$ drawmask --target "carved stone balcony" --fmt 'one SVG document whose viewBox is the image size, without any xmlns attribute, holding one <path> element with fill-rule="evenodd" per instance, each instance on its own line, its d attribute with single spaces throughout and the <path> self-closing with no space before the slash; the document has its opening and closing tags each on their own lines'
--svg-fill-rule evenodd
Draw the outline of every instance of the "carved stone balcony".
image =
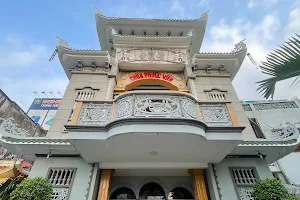
<svg viewBox="0 0 300 200">
<path fill-rule="evenodd" d="M 231 108 L 230 103 L 222 102 L 215 102 L 199 103 L 194 97 L 189 94 L 181 92 L 160 92 L 148 93 L 142 91 L 138 92 L 128 92 L 121 95 L 112 101 L 88 101 L 84 100 L 78 101 L 75 109 L 69 124 L 73 125 L 90 126 L 104 126 L 116 120 L 140 118 L 157 118 L 190 119 L 204 122 L 207 126 L 235 126 L 234 115 Z"/>
</svg>

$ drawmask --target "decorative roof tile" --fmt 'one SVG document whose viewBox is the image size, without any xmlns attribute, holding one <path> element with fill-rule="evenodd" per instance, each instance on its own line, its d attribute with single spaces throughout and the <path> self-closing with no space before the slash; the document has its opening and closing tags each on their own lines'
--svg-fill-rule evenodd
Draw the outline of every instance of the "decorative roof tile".
<svg viewBox="0 0 300 200">
<path fill-rule="evenodd" d="M 94 13 L 102 18 L 108 19 L 112 19 L 129 20 L 140 20 L 157 21 L 174 22 L 191 22 L 200 21 L 208 18 L 208 12 L 203 13 L 200 17 L 201 18 L 191 19 L 169 19 L 153 18 L 133 18 L 119 17 L 105 16 L 100 10 L 96 9 L 96 13 Z"/>
<path fill-rule="evenodd" d="M 105 51 L 94 49 L 74 49 L 70 47 L 66 41 L 58 37 L 57 37 L 58 39 L 58 43 L 57 41 L 56 48 L 59 49 L 63 49 L 68 51 L 79 52 L 105 52 Z"/>
</svg>

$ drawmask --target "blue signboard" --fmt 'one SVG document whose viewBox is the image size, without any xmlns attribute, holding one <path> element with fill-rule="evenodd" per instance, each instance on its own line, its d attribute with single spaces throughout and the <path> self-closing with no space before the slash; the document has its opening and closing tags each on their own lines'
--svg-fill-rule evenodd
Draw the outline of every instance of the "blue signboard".
<svg viewBox="0 0 300 200">
<path fill-rule="evenodd" d="M 30 110 L 57 110 L 59 105 L 61 101 L 61 99 L 53 98 L 35 98 L 32 104 L 29 109 Z"/>
<path fill-rule="evenodd" d="M 29 109 L 28 113 L 27 113 L 30 118 L 36 123 L 40 124 L 45 130 L 48 130 L 50 127 L 52 123 L 58 108 L 61 101 L 61 99 L 53 98 L 35 98 L 33 102 Z"/>
</svg>

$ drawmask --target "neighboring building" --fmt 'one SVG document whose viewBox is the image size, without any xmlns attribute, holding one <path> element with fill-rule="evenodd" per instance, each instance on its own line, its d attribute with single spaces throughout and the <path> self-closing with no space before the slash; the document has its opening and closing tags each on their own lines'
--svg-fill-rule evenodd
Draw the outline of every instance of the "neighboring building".
<svg viewBox="0 0 300 200">
<path fill-rule="evenodd" d="M 2 133 L 2 131 L 9 134 L 18 136 L 35 137 L 45 136 L 46 135 L 46 131 L 40 126 L 33 121 L 18 105 L 14 102 L 0 89 L 0 136 Z"/>
<path fill-rule="evenodd" d="M 295 100 L 284 100 L 280 101 L 245 101 L 243 105 L 250 122 L 256 133 L 257 137 L 269 139 L 279 139 L 288 137 L 293 134 L 297 131 L 295 127 L 300 131 L 300 105 L 299 101 Z M 299 146 L 295 151 L 281 159 L 277 162 L 271 164 L 270 168 L 275 176 L 279 178 L 286 183 L 296 185 L 300 185 L 300 175 L 297 167 L 300 163 L 300 151 Z"/>
<path fill-rule="evenodd" d="M 46 131 L 39 125 L 32 121 L 22 109 L 14 102 L 0 89 L 0 136 L 4 135 L 8 136 L 19 137 L 42 137 L 46 135 Z M 20 175 L 27 176 L 29 171 L 31 167 L 31 163 L 23 160 L 22 155 L 18 152 L 20 157 L 18 157 L 5 149 L 0 143 L 0 184 L 3 183 L 11 178 L 14 178 Z M 18 148 L 16 145 L 14 152 L 18 151 Z M 26 169 L 24 172 L 24 168 Z"/>
<path fill-rule="evenodd" d="M 9 136 L 2 136 L 0 141 L 8 150 L 31 160 L 35 160 L 30 177 L 40 176 L 49 178 L 54 190 L 53 199 L 68 199 L 72 200 L 95 199 L 101 200 L 116 199 L 172 199 L 220 200 L 254 199 L 251 195 L 252 186 L 258 180 L 274 176 L 267 165 L 294 151 L 299 143 L 297 129 L 293 127 L 293 131 L 289 136 L 272 139 L 258 139 L 255 134 L 231 83 L 238 71 L 248 50 L 243 42 L 236 44 L 232 52 L 224 53 L 199 53 L 205 30 L 208 17 L 206 12 L 198 19 L 149 19 L 108 17 L 97 11 L 95 15 L 98 35 L 102 50 L 72 49 L 65 40 L 59 39 L 57 46 L 58 57 L 70 81 L 46 138 L 32 138 Z"/>
<path fill-rule="evenodd" d="M 61 100 L 62 99 L 54 98 L 35 98 L 29 109 L 27 113 L 30 118 L 36 123 L 40 124 L 45 130 L 49 130 L 50 127 L 53 121 L 54 117 L 56 113 Z"/>
</svg>

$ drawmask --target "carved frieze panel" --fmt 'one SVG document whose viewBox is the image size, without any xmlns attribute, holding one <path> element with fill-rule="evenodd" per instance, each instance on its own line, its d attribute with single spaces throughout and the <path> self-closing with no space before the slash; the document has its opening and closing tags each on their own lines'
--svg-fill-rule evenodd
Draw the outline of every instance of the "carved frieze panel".
<svg viewBox="0 0 300 200">
<path fill-rule="evenodd" d="M 132 95 L 121 98 L 117 100 L 115 117 L 116 119 L 132 117 L 173 117 L 178 118 L 197 119 L 196 103 L 194 100 L 184 96 L 170 95 L 155 95 L 157 94 L 149 95 L 139 95 L 135 94 L 137 95 Z"/>
<path fill-rule="evenodd" d="M 256 110 L 264 110 L 281 109 L 298 108 L 298 107 L 295 102 L 291 101 L 292 102 L 283 102 L 269 103 L 265 103 L 253 104 L 253 106 L 254 106 Z"/>
<path fill-rule="evenodd" d="M 284 123 L 283 127 L 278 129 L 274 129 L 270 130 L 272 131 L 272 138 L 277 139 L 282 139 L 291 137 L 295 135 L 298 135 L 299 133 L 299 132 L 298 128 L 295 126 L 296 125 L 289 122 L 285 123 Z"/>
<path fill-rule="evenodd" d="M 187 59 L 187 54 L 185 49 L 176 49 L 150 48 L 121 48 L 117 50 L 117 60 L 120 62 L 135 62 L 156 63 L 161 63 L 165 62 L 170 63 L 186 63 Z"/>
<path fill-rule="evenodd" d="M 242 105 L 245 112 L 246 111 L 252 111 L 252 109 L 250 105 L 248 104 L 244 104 Z"/>
<path fill-rule="evenodd" d="M 203 119 L 205 123 L 209 125 L 213 125 L 218 126 L 218 125 L 227 126 L 231 126 L 232 124 L 232 122 L 229 113 L 225 104 L 200 104 L 200 107 Z"/>
<path fill-rule="evenodd" d="M 78 121 L 77 125 L 93 125 L 97 126 L 101 125 L 105 125 L 109 122 L 111 109 L 111 104 L 90 103 L 86 103 L 84 104 L 83 104 L 80 115 Z"/>
<path fill-rule="evenodd" d="M 157 116 L 174 117 L 181 117 L 181 113 L 179 100 L 178 96 L 164 95 L 136 95 L 135 104 L 135 108 L 134 115 L 137 116 L 149 116 L 153 115 Z"/>
</svg>

